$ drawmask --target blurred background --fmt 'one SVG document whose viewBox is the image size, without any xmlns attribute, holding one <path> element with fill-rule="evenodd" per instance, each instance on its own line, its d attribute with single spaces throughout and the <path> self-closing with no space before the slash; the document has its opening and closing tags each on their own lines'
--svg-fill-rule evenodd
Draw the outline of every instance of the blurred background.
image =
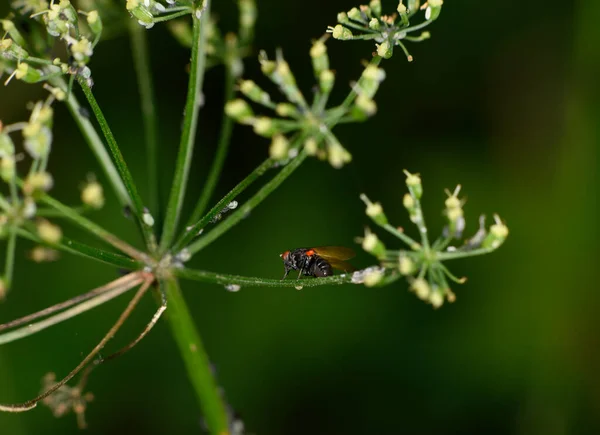
<svg viewBox="0 0 600 435">
<path fill-rule="evenodd" d="M 289 248 L 319 245 L 356 246 L 354 240 L 370 222 L 358 197 L 362 191 L 381 203 L 392 222 L 415 234 L 400 201 L 405 191 L 403 169 L 421 173 L 424 184 L 424 207 L 431 232 L 442 230 L 444 190 L 460 183 L 466 196 L 467 235 L 476 232 L 478 215 L 499 213 L 511 230 L 505 245 L 497 253 L 449 264 L 456 275 L 469 277 L 467 284 L 453 286 L 458 300 L 436 311 L 416 298 L 404 281 L 378 289 L 350 286 L 297 290 L 248 288 L 232 294 L 219 286 L 185 281 L 182 287 L 230 405 L 239 413 L 249 432 L 257 435 L 444 434 L 600 434 L 600 392 L 598 327 L 597 182 L 600 111 L 600 3 L 587 1 L 493 2 L 446 0 L 440 19 L 430 27 L 433 39 L 409 47 L 415 60 L 409 64 L 399 51 L 383 65 L 388 75 L 376 97 L 379 113 L 363 124 L 337 126 L 335 133 L 354 156 L 353 163 L 339 171 L 311 159 L 246 219 L 190 262 L 191 268 L 278 279 L 284 270 L 277 254 Z M 90 434 L 163 433 L 202 433 L 201 417 L 181 359 L 164 320 L 133 351 L 94 372 L 88 386 L 96 397 L 86 412 Z M 36 396 L 43 375 L 51 370 L 61 376 L 69 372 L 111 326 L 127 301 L 122 297 L 80 317 L 0 349 L 0 403 L 21 402 Z M 92 62 L 96 94 L 136 179 L 144 181 L 143 131 L 127 34 L 99 44 Z M 359 4 L 342 0 L 290 2 L 260 0 L 255 46 L 271 53 L 281 46 L 303 90 L 309 94 L 313 81 L 309 55 L 310 41 L 336 22 L 336 14 Z M 117 277 L 114 268 L 66 255 L 57 263 L 35 265 L 25 259 L 29 244 L 19 240 L 15 286 L 0 308 L 0 324 L 76 295 Z M 159 25 L 148 31 L 160 119 L 162 187 L 166 198 L 174 165 L 187 81 L 185 67 L 190 55 Z M 91 153 L 64 107 L 57 106 L 54 147 L 50 168 L 56 179 L 55 196 L 68 203 L 78 203 L 80 185 L 91 171 L 103 179 Z M 198 195 L 213 156 L 221 118 L 223 70 L 217 67 L 207 72 L 204 106 L 187 205 Z M 214 200 L 224 194 L 265 158 L 269 142 L 236 125 L 230 154 Z M 0 414 L 1 435 L 80 433 L 72 415 L 57 419 L 42 405 L 34 411 L 17 415 Z M 370 42 L 329 42 L 329 54 L 338 79 L 332 102 L 340 102 L 375 47 Z M 0 89 L 0 117 L 6 124 L 27 119 L 26 103 L 45 95 L 39 88 L 14 82 Z M 119 235 L 139 244 L 132 222 L 124 217 L 114 197 L 107 193 L 108 205 L 93 218 Z M 136 336 L 156 308 L 148 297 L 106 350 L 114 350 Z M 224 31 L 236 29 L 237 13 L 234 0 L 215 1 L 214 10 Z M 254 56 L 246 60 L 245 76 L 267 87 Z M 373 263 L 371 258 L 361 252 L 353 263 L 360 267 Z M 64 226 L 67 236 L 88 240 L 78 229 Z M 382 0 L 384 11 L 393 11 L 398 2 Z M 391 249 L 397 242 L 380 234 Z"/>
</svg>

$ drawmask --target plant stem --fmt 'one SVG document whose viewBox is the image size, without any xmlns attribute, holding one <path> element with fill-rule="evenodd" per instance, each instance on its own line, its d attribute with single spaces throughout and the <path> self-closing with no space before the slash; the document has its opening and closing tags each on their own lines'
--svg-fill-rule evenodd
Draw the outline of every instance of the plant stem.
<svg viewBox="0 0 600 435">
<path fill-rule="evenodd" d="M 78 76 L 78 81 L 94 113 L 104 135 L 114 159 L 119 173 L 131 200 L 131 205 L 140 225 L 146 244 L 151 252 L 154 251 L 155 246 L 154 237 L 151 226 L 145 224 L 143 219 L 144 209 L 143 203 L 124 158 L 108 124 L 88 84 L 84 78 Z"/>
<path fill-rule="evenodd" d="M 233 118 L 223 114 L 220 136 L 215 156 L 210 171 L 203 188 L 201 195 L 189 221 L 190 225 L 198 221 L 206 209 L 220 176 L 227 153 L 229 147 L 231 135 L 234 123 Z M 225 67 L 226 72 L 225 85 L 225 92 L 224 101 L 227 102 L 233 98 L 235 78 L 230 63 L 226 62 Z"/>
<path fill-rule="evenodd" d="M 140 279 L 128 281 L 121 285 L 102 293 L 75 306 L 50 317 L 46 319 L 6 333 L 0 334 L 0 345 L 4 344 L 32 335 L 49 327 L 55 325 L 87 311 L 110 300 L 111 300 L 133 288 L 141 282 L 143 278 L 138 278 Z"/>
<path fill-rule="evenodd" d="M 191 60 L 191 67 L 189 79 L 183 126 L 175 172 L 160 243 L 161 252 L 164 252 L 172 241 L 174 237 L 183 203 L 193 152 L 196 135 L 198 116 L 205 69 L 206 53 L 206 30 L 210 12 L 210 0 L 205 0 L 206 7 L 199 20 L 196 14 L 192 14 L 193 28 L 193 38 Z"/>
<path fill-rule="evenodd" d="M 82 216 L 71 208 L 63 204 L 46 194 L 40 194 L 39 199 L 42 202 L 62 212 L 64 216 L 101 239 L 105 241 L 122 252 L 137 260 L 144 262 L 148 262 L 149 260 L 146 254 L 137 250 L 125 242 L 121 240 L 108 231 Z"/>
<path fill-rule="evenodd" d="M 269 169 L 273 166 L 274 162 L 272 159 L 268 158 L 251 173 L 239 183 L 212 208 L 202 219 L 186 230 L 174 245 L 173 252 L 177 252 L 188 244 L 191 240 L 195 238 L 201 229 L 205 228 L 217 214 L 218 214 L 233 200 Z"/>
<path fill-rule="evenodd" d="M 114 165 L 101 139 L 90 120 L 82 114 L 82 108 L 72 92 L 68 96 L 65 102 L 72 116 L 96 158 L 122 206 L 132 206 L 131 200 L 115 166 Z M 50 80 L 51 84 L 60 88 L 66 91 L 67 85 L 62 78 L 57 78 Z"/>
<path fill-rule="evenodd" d="M 347 273 L 339 275 L 321 278 L 296 280 L 298 279 L 281 280 L 275 279 L 267 279 L 256 277 L 251 277 L 223 274 L 198 270 L 184 269 L 176 269 L 174 272 L 178 277 L 198 281 L 217 284 L 228 285 L 232 284 L 244 287 L 258 287 L 281 288 L 312 287 L 327 285 L 339 285 L 352 283 L 352 279 L 353 273 Z"/>
<path fill-rule="evenodd" d="M 189 251 L 192 255 L 207 246 L 235 225 L 242 219 L 255 207 L 259 204 L 287 179 L 303 162 L 307 156 L 306 152 L 303 148 L 299 154 L 286 165 L 272 180 L 267 183 L 251 198 L 214 229 L 189 246 Z"/>
<path fill-rule="evenodd" d="M 196 329 L 186 303 L 181 293 L 178 281 L 173 278 L 168 278 L 161 283 L 166 293 L 169 308 L 166 314 L 173 334 L 186 367 L 190 379 L 197 396 L 203 414 L 211 434 L 218 435 L 229 433 L 228 420 L 225 404 L 221 395 L 216 381 L 212 374 L 210 363 L 199 334 Z"/>
<path fill-rule="evenodd" d="M 14 267 L 14 261 L 16 245 L 16 240 L 17 236 L 16 231 L 16 227 L 13 225 L 11 225 L 8 230 L 8 240 L 6 253 L 5 266 L 4 279 L 5 277 L 5 286 L 7 289 L 11 287 L 12 280 Z"/>
<path fill-rule="evenodd" d="M 59 244 L 47 244 L 42 240 L 33 232 L 18 227 L 16 231 L 19 236 L 40 244 L 56 249 L 76 255 L 92 259 L 114 266 L 131 270 L 140 268 L 141 264 L 140 262 L 125 256 L 86 245 L 77 241 L 68 238 L 63 236 Z"/>
<path fill-rule="evenodd" d="M 384 227 L 383 228 L 401 240 L 406 244 L 413 250 L 419 250 L 421 246 L 417 242 L 403 232 L 397 229 L 388 223 L 381 226 Z"/>
<path fill-rule="evenodd" d="M 491 247 L 482 248 L 470 250 L 449 252 L 439 252 L 435 254 L 435 258 L 440 261 L 445 261 L 449 260 L 469 257 L 487 254 L 492 252 L 497 248 Z"/>
<path fill-rule="evenodd" d="M 150 198 L 149 203 L 149 207 L 157 222 L 161 222 L 159 202 L 158 141 L 158 120 L 155 108 L 156 107 L 154 91 L 147 39 L 147 31 L 134 20 L 128 20 L 131 45 L 134 66 L 138 84 L 138 90 L 140 97 L 146 147 L 147 171 L 149 194 Z"/>
</svg>

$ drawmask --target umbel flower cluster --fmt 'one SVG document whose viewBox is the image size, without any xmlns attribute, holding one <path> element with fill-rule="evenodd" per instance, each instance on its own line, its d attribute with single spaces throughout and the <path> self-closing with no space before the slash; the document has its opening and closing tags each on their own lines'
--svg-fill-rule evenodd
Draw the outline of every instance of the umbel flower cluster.
<svg viewBox="0 0 600 435">
<path fill-rule="evenodd" d="M 378 264 L 350 273 L 303 280 L 301 286 L 294 280 L 269 279 L 191 269 L 188 261 L 244 219 L 288 179 L 309 156 L 327 161 L 334 169 L 350 163 L 352 144 L 341 144 L 332 131 L 338 124 L 361 122 L 377 114 L 375 95 L 386 82 L 381 59 L 389 59 L 397 46 L 411 59 L 404 42 L 426 40 L 429 32 L 418 33 L 440 16 L 442 0 L 398 2 L 395 13 L 383 16 L 380 0 L 338 14 L 338 24 L 313 41 L 309 50 L 316 86 L 311 98 L 302 93 L 281 49 L 272 58 L 260 50 L 259 60 L 262 72 L 283 96 L 277 98 L 252 79 L 243 77 L 243 58 L 251 53 L 257 12 L 254 0 L 238 0 L 239 24 L 237 31 L 222 34 L 211 16 L 211 0 L 78 0 L 79 11 L 70 0 L 15 0 L 12 14 L 0 21 L 4 32 L 0 41 L 0 75 L 7 86 L 15 80 L 44 86 L 47 96 L 29 106 L 30 114 L 26 121 L 0 124 L 0 178 L 6 185 L 0 194 L 0 239 L 6 242 L 5 268 L 0 277 L 0 299 L 7 297 L 12 281 L 18 239 L 32 240 L 36 245 L 28 257 L 35 261 L 51 261 L 62 251 L 129 271 L 120 277 L 63 302 L 0 325 L 0 346 L 29 336 L 136 289 L 119 318 L 76 368 L 59 380 L 53 374 L 44 378 L 42 393 L 26 402 L 0 405 L 0 412 L 24 412 L 43 402 L 57 417 L 73 411 L 81 426 L 85 425 L 84 412 L 93 395 L 84 391 L 91 369 L 131 349 L 150 332 L 169 306 L 168 321 L 211 434 L 242 435 L 244 423 L 235 418 L 213 374 L 201 340 L 179 286 L 182 279 L 221 285 L 230 292 L 247 287 L 300 288 L 339 284 L 387 285 L 405 276 L 416 295 L 436 308 L 456 298 L 447 281 L 461 282 L 444 265 L 448 260 L 490 253 L 502 245 L 509 232 L 498 216 L 488 229 L 482 216 L 478 232 L 464 241 L 465 220 L 459 186 L 449 193 L 444 205 L 447 224 L 440 237 L 431 243 L 420 204 L 423 192 L 420 176 L 406 172 L 408 192 L 402 202 L 419 232 L 419 241 L 389 223 L 381 205 L 361 195 L 371 220 L 409 247 L 388 249 L 370 228 L 359 241 L 365 250 L 375 256 Z M 143 198 L 94 93 L 90 64 L 96 47 L 105 37 L 112 37 L 129 32 L 141 101 L 145 150 L 139 154 L 147 160 L 147 198 Z M 113 197 L 128 213 L 141 236 L 137 246 L 130 245 L 89 218 L 89 211 L 103 207 L 105 191 L 92 175 L 81 188 L 81 203 L 70 207 L 51 196 L 54 179 L 49 163 L 54 145 L 53 126 L 55 104 L 65 104 L 98 163 Z M 146 31 L 164 21 L 174 38 L 191 51 L 188 84 L 177 158 L 168 201 L 162 205 L 159 193 L 159 131 Z M 225 77 L 225 103 L 221 133 L 205 184 L 184 226 L 182 216 L 203 99 L 204 74 L 207 68 L 222 65 Z M 252 127 L 255 133 L 271 140 L 266 159 L 219 200 L 212 201 L 222 171 L 235 122 Z M 338 105 L 328 104 L 336 78 L 328 56 L 327 42 L 333 40 L 374 40 L 376 53 L 368 53 L 362 73 Z M 160 305 L 136 340 L 112 354 L 103 351 L 147 292 L 156 292 Z M 93 236 L 105 245 L 88 245 L 68 237 L 69 227 L 54 224 L 58 217 Z M 245 198 L 247 188 L 258 182 L 263 185 Z M 76 97 L 81 91 L 90 110 L 83 106 Z M 74 386 L 64 385 L 79 374 L 81 380 Z M 237 90 L 245 98 L 234 98 Z M 419 25 L 410 22 L 421 17 Z"/>
<path fill-rule="evenodd" d="M 445 300 L 453 303 L 456 298 L 449 285 L 448 280 L 458 283 L 464 283 L 466 278 L 456 278 L 443 263 L 449 260 L 490 253 L 500 247 L 508 236 L 508 228 L 500 219 L 498 215 L 494 216 L 495 223 L 488 230 L 485 226 L 485 215 L 480 217 L 478 230 L 471 238 L 463 239 L 463 234 L 466 224 L 463 211 L 464 200 L 458 197 L 462 186 L 458 185 L 453 192 L 447 191 L 444 213 L 448 222 L 439 237 L 431 244 L 421 205 L 423 190 L 420 176 L 405 171 L 407 188 L 409 192 L 404 195 L 402 203 L 409 215 L 410 221 L 417 227 L 420 237 L 418 242 L 405 233 L 403 228 L 391 226 L 380 203 L 372 203 L 364 193 L 361 198 L 366 205 L 366 213 L 374 223 L 393 235 L 406 245 L 409 249 L 388 249 L 380 239 L 367 226 L 364 236 L 359 239 L 364 250 L 376 257 L 381 262 L 382 268 L 373 272 L 366 278 L 365 284 L 371 286 L 388 284 L 403 276 L 407 278 L 411 289 L 421 299 L 431 304 L 436 308 L 441 307 Z"/>
</svg>

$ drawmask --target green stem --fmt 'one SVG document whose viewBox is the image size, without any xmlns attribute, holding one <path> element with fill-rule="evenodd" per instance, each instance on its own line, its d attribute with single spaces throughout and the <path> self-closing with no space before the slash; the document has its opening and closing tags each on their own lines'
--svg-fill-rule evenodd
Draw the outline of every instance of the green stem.
<svg viewBox="0 0 600 435">
<path fill-rule="evenodd" d="M 189 251 L 192 255 L 207 246 L 235 225 L 247 215 L 252 209 L 258 205 L 277 188 L 303 163 L 307 156 L 306 152 L 303 148 L 297 157 L 291 160 L 272 180 L 267 183 L 251 198 L 214 229 L 189 246 Z"/>
<path fill-rule="evenodd" d="M 185 364 L 187 372 L 197 396 L 201 410 L 211 434 L 218 435 L 229 433 L 228 420 L 225 404 L 216 381 L 212 374 L 210 362 L 180 289 L 178 281 L 172 277 L 161 282 L 167 295 L 168 308 L 167 313 L 167 318 Z"/>
<path fill-rule="evenodd" d="M 143 233 L 146 244 L 151 251 L 154 251 L 154 237 L 152 229 L 149 225 L 145 224 L 143 219 L 144 209 L 143 203 L 127 165 L 111 130 L 95 98 L 89 85 L 83 77 L 78 77 L 78 81 L 95 115 L 107 142 L 116 164 L 117 169 L 131 199 L 131 204 Z"/>
<path fill-rule="evenodd" d="M 134 20 L 129 20 L 129 30 L 134 67 L 136 72 L 138 86 L 138 90 L 140 97 L 146 146 L 147 174 L 150 200 L 149 207 L 157 222 L 162 222 L 159 215 L 159 200 L 158 143 L 158 119 L 156 109 L 156 101 L 154 91 L 147 39 L 146 35 L 147 31 Z"/>
<path fill-rule="evenodd" d="M 5 277 L 5 286 L 8 290 L 11 287 L 13 275 L 14 265 L 14 261 L 16 245 L 16 241 L 17 235 L 15 226 L 11 225 L 8 231 L 8 240 L 6 254 L 4 279 Z"/>
<path fill-rule="evenodd" d="M 181 136 L 180 145 L 175 172 L 160 244 L 161 251 L 165 251 L 172 241 L 174 237 L 183 203 L 193 152 L 196 135 L 198 116 L 205 69 L 206 53 L 206 29 L 210 13 L 210 0 L 205 0 L 206 7 L 199 20 L 196 14 L 192 14 L 193 26 L 193 39 L 191 59 L 191 66 L 185 110 L 184 114 L 183 131 Z"/>
<path fill-rule="evenodd" d="M 267 279 L 256 277 L 250 277 L 224 274 L 197 270 L 185 269 L 178 269 L 173 272 L 181 278 L 210 283 L 225 285 L 238 285 L 242 287 L 258 287 L 281 288 L 312 287 L 327 285 L 339 285 L 352 283 L 353 274 L 351 273 L 321 278 L 307 279 L 303 279 L 299 280 L 295 279 L 282 280 L 276 279 Z"/>
<path fill-rule="evenodd" d="M 130 197 L 120 177 L 118 172 L 111 159 L 101 139 L 90 120 L 82 114 L 82 108 L 72 92 L 70 92 L 65 102 L 72 116 L 96 158 L 122 206 L 132 206 Z M 57 78 L 50 81 L 52 85 L 60 88 L 66 91 L 67 85 L 62 78 Z"/>
<path fill-rule="evenodd" d="M 381 226 L 383 228 L 401 240 L 406 244 L 413 250 L 419 250 L 421 246 L 414 240 L 403 232 L 394 227 L 388 223 Z"/>
<path fill-rule="evenodd" d="M 196 237 L 200 230 L 205 228 L 217 214 L 218 214 L 233 200 L 255 181 L 272 167 L 274 163 L 273 159 L 268 158 L 237 185 L 224 197 L 200 220 L 186 230 L 175 244 L 172 250 L 173 252 L 177 252 L 184 247 Z"/>
<path fill-rule="evenodd" d="M 16 231 L 19 236 L 40 244 L 59 250 L 83 257 L 96 260 L 106 264 L 130 270 L 140 269 L 141 263 L 133 259 L 111 252 L 102 250 L 76 241 L 63 236 L 59 244 L 49 244 L 40 239 L 35 233 L 18 227 Z"/>
<path fill-rule="evenodd" d="M 206 208 L 213 193 L 220 176 L 227 153 L 229 147 L 231 135 L 234 123 L 231 117 L 224 115 L 223 117 L 219 141 L 210 172 L 205 183 L 199 200 L 194 210 L 190 219 L 190 225 L 199 220 Z M 234 92 L 235 75 L 234 75 L 230 64 L 226 62 L 226 67 L 225 92 L 224 101 L 227 102 L 232 99 Z"/>
<path fill-rule="evenodd" d="M 149 261 L 147 255 L 137 250 L 125 242 L 119 239 L 111 233 L 98 225 L 82 216 L 74 210 L 58 201 L 46 194 L 40 194 L 39 201 L 56 209 L 62 212 L 65 217 L 87 230 L 99 238 L 105 241 L 124 253 L 135 259 L 145 262 Z"/>
<path fill-rule="evenodd" d="M 435 258 L 440 261 L 445 261 L 449 260 L 469 257 L 487 254 L 492 252 L 497 248 L 492 247 L 482 248 L 470 250 L 463 251 L 443 252 L 437 252 Z"/>
</svg>

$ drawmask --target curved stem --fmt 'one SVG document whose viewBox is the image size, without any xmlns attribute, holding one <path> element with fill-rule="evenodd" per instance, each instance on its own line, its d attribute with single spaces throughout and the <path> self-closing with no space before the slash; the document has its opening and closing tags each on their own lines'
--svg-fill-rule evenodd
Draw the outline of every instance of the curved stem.
<svg viewBox="0 0 600 435">
<path fill-rule="evenodd" d="M 178 281 L 173 278 L 168 278 L 161 283 L 166 293 L 169 306 L 167 318 L 185 364 L 189 378 L 195 391 L 203 414 L 211 434 L 217 435 L 229 433 L 226 407 L 216 381 L 213 376 L 209 360 L 186 303 L 181 293 Z"/>
<path fill-rule="evenodd" d="M 146 148 L 147 174 L 149 194 L 149 207 L 156 221 L 160 223 L 159 208 L 158 151 L 158 120 L 155 108 L 156 107 L 154 90 L 149 55 L 147 36 L 147 31 L 134 20 L 129 20 L 129 31 L 134 67 L 136 74 L 141 105 Z"/>
<path fill-rule="evenodd" d="M 122 206 L 132 206 L 131 200 L 123 182 L 106 149 L 100 137 L 72 92 L 69 92 L 65 102 L 68 109 L 105 174 L 119 201 Z M 50 81 L 51 84 L 60 88 L 66 91 L 67 85 L 65 81 L 61 78 L 55 78 Z"/>
<path fill-rule="evenodd" d="M 191 66 L 182 132 L 173 183 L 170 195 L 159 248 L 164 252 L 173 240 L 182 208 L 192 158 L 196 135 L 198 116 L 200 105 L 205 68 L 206 54 L 206 29 L 210 13 L 210 0 L 205 0 L 206 7 L 200 18 L 193 14 L 193 39 L 191 61 Z"/>
<path fill-rule="evenodd" d="M 306 152 L 303 148 L 299 154 L 286 165 L 272 180 L 267 183 L 251 198 L 215 228 L 195 242 L 189 246 L 189 251 L 192 255 L 207 246 L 235 225 L 247 215 L 252 209 L 258 205 L 278 187 L 303 163 L 307 156 Z"/>
<path fill-rule="evenodd" d="M 185 269 L 178 269 L 174 272 L 178 277 L 198 281 L 217 284 L 228 285 L 238 285 L 242 287 L 258 287 L 281 288 L 312 287 L 327 285 L 337 285 L 353 283 L 353 273 L 347 273 L 323 278 L 303 279 L 299 280 L 293 279 L 284 280 L 274 279 L 267 279 L 256 277 L 250 277 L 224 274 L 184 268 Z"/>
<path fill-rule="evenodd" d="M 189 221 L 192 224 L 199 220 L 206 208 L 213 193 L 220 176 L 227 153 L 229 147 L 231 135 L 234 123 L 233 119 L 227 115 L 223 115 L 222 123 L 219 141 L 214 159 L 210 171 L 203 188 L 201 195 Z M 226 72 L 224 101 L 227 102 L 232 99 L 234 91 L 235 76 L 229 63 L 225 63 Z"/>
<path fill-rule="evenodd" d="M 232 201 L 248 187 L 274 165 L 274 161 L 270 158 L 268 158 L 251 173 L 239 183 L 226 195 L 200 220 L 186 230 L 175 244 L 172 251 L 177 252 L 188 244 L 193 239 L 196 237 L 200 230 L 204 229 L 211 221 L 219 213 Z"/>
<path fill-rule="evenodd" d="M 89 85 L 83 77 L 78 77 L 78 81 L 94 113 L 104 135 L 114 159 L 117 169 L 131 199 L 131 204 L 143 234 L 146 243 L 150 251 L 154 251 L 154 236 L 152 232 L 152 228 L 144 222 L 143 218 L 144 212 L 144 207 L 143 203 L 131 174 L 112 132 L 95 98 Z"/>
</svg>

